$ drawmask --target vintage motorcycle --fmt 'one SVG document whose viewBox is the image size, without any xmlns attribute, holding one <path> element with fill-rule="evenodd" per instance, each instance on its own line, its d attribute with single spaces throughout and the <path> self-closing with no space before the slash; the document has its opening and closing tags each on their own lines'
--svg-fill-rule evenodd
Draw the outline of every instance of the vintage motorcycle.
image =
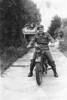
<svg viewBox="0 0 67 100">
<path fill-rule="evenodd" d="M 42 81 L 42 78 L 45 71 L 45 74 L 47 74 L 47 70 L 49 70 L 48 66 L 48 62 L 46 56 L 42 56 L 45 55 L 45 52 L 40 50 L 39 48 L 37 51 L 36 49 L 36 54 L 35 67 L 36 80 L 37 84 L 40 85 L 41 85 Z M 51 69 L 51 68 L 50 67 L 50 69 Z"/>
<path fill-rule="evenodd" d="M 34 45 L 36 46 L 32 48 L 38 48 L 36 50 L 36 54 L 35 67 L 36 81 L 38 85 L 41 85 L 42 81 L 42 78 L 44 73 L 47 74 L 47 70 L 50 70 L 52 68 L 48 68 L 48 62 L 46 57 L 45 54 L 44 50 L 41 50 L 38 45 Z M 31 48 L 29 45 L 28 48 Z"/>
</svg>

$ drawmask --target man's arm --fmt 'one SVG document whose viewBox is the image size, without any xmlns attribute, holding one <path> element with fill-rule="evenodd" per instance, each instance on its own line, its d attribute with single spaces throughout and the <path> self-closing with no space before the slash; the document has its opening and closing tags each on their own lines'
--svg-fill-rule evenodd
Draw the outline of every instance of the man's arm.
<svg viewBox="0 0 67 100">
<path fill-rule="evenodd" d="M 36 36 L 34 36 L 34 37 L 30 42 L 28 45 L 28 47 L 30 47 L 34 45 L 36 41 Z"/>
<path fill-rule="evenodd" d="M 51 35 L 47 32 L 48 37 L 49 41 L 51 41 L 53 44 L 55 41 Z"/>
</svg>

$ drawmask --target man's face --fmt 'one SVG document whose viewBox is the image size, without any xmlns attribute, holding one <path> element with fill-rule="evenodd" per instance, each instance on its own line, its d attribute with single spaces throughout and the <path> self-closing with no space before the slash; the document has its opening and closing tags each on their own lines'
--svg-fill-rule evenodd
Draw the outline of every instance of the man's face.
<svg viewBox="0 0 67 100">
<path fill-rule="evenodd" d="M 44 28 L 40 28 L 39 31 L 40 33 L 44 32 Z"/>
</svg>

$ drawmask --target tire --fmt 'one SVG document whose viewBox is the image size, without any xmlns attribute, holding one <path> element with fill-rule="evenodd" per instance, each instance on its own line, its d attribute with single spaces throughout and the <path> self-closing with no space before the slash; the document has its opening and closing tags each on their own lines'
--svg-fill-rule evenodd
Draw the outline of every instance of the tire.
<svg viewBox="0 0 67 100">
<path fill-rule="evenodd" d="M 42 81 L 42 68 L 40 63 L 37 63 L 36 66 L 36 81 L 38 85 L 41 85 Z"/>
</svg>

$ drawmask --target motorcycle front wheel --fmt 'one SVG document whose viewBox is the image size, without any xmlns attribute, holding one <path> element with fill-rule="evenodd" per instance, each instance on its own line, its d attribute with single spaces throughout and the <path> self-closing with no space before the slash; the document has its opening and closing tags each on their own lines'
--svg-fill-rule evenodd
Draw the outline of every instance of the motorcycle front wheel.
<svg viewBox="0 0 67 100">
<path fill-rule="evenodd" d="M 36 81 L 38 85 L 41 85 L 42 81 L 42 76 L 43 72 L 42 71 L 42 67 L 40 63 L 36 63 Z"/>
</svg>

